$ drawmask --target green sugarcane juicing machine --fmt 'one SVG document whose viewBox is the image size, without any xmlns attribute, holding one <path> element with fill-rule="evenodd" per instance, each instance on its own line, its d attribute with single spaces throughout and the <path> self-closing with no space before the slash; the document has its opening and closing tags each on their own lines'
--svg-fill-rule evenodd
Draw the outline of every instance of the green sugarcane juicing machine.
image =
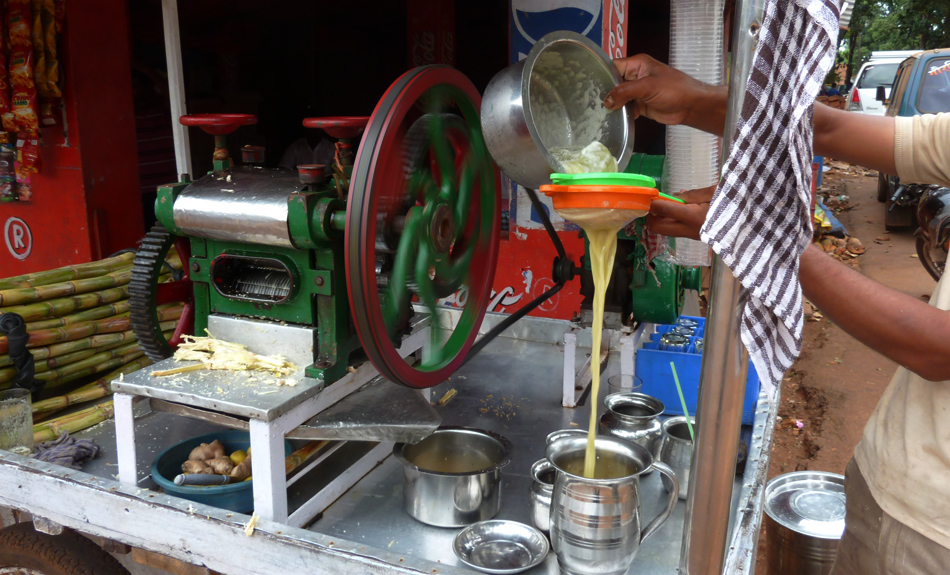
<svg viewBox="0 0 950 575">
<path fill-rule="evenodd" d="M 168 358 L 184 334 L 204 335 L 212 317 L 225 317 L 249 330 L 261 322 L 298 326 L 312 331 L 312 363 L 305 368 L 306 376 L 332 383 L 342 377 L 350 366 L 368 359 L 385 378 L 410 387 L 427 388 L 444 381 L 484 344 L 585 270 L 568 257 L 553 231 L 549 230 L 559 254 L 554 263 L 555 287 L 475 341 L 489 302 L 501 235 L 500 179 L 482 136 L 479 117 L 480 96 L 470 81 L 457 70 L 441 65 L 412 69 L 397 80 L 382 97 L 371 117 L 307 118 L 304 126 L 322 129 L 337 140 L 334 164 L 299 166 L 297 171 L 263 168 L 263 149 L 249 146 L 242 150 L 243 166 L 230 160 L 225 135 L 257 120 L 252 116 L 228 114 L 183 116 L 180 121 L 215 135 L 214 171 L 198 179 L 160 187 L 154 210 L 160 224 L 147 235 L 137 255 L 130 291 L 133 324 L 137 337 L 153 360 Z M 626 290 L 619 290 L 632 314 L 626 321 L 674 322 L 682 306 L 684 284 L 696 288 L 695 278 L 669 263 L 648 263 L 634 236 L 622 236 L 629 244 L 618 264 Z M 435 317 L 439 301 L 454 294 L 458 315 L 453 327 L 431 328 L 431 338 L 421 359 L 405 359 L 398 349 L 420 315 Z M 155 309 L 170 301 L 188 302 L 174 336 L 163 336 Z M 158 283 L 167 253 L 174 245 L 184 266 L 174 282 Z M 280 354 L 282 349 L 256 349 L 258 353 Z M 544 212 L 533 192 L 528 191 L 540 214 Z"/>
</svg>

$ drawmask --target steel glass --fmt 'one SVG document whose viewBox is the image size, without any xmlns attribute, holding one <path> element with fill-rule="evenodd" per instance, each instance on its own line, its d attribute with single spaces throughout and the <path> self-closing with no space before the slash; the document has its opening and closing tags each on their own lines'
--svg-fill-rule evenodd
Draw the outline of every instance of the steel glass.
<svg viewBox="0 0 950 575">
<path fill-rule="evenodd" d="M 686 499 L 690 478 L 691 464 L 694 443 L 690 437 L 685 415 L 670 418 L 663 422 L 660 438 L 656 445 L 654 453 L 657 460 L 666 464 L 674 471 L 679 483 L 675 485 L 664 477 L 663 484 L 667 491 L 677 493 L 679 499 Z M 698 433 L 694 418 L 689 419 L 693 425 L 694 431 Z"/>
<path fill-rule="evenodd" d="M 0 392 L 0 449 L 4 449 L 23 455 L 27 455 L 34 449 L 31 398 L 31 391 L 20 388 L 14 388 Z"/>
</svg>

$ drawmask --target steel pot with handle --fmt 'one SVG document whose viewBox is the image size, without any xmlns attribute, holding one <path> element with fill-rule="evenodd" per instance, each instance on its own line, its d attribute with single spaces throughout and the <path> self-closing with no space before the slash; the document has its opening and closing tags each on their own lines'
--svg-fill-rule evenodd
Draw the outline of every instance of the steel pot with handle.
<svg viewBox="0 0 950 575">
<path fill-rule="evenodd" d="M 533 189 L 551 183 L 550 173 L 561 171 L 560 165 L 551 154 L 552 148 L 582 148 L 596 140 L 604 144 L 618 162 L 618 170 L 623 171 L 631 155 L 634 133 L 625 107 L 609 113 L 603 105 L 604 97 L 622 81 L 612 62 L 599 46 L 587 38 L 574 32 L 558 31 L 544 36 L 534 45 L 527 58 L 499 72 L 486 87 L 481 106 L 481 123 L 486 145 L 494 160 L 507 176 L 520 185 Z"/>
<path fill-rule="evenodd" d="M 501 469 L 509 463 L 512 445 L 506 438 L 488 431 L 457 427 L 442 427 L 416 444 L 399 443 L 394 446 L 393 456 L 403 464 L 405 477 L 404 490 L 404 504 L 406 512 L 420 522 L 441 527 L 458 527 L 489 519 L 497 515 L 501 505 Z"/>
</svg>

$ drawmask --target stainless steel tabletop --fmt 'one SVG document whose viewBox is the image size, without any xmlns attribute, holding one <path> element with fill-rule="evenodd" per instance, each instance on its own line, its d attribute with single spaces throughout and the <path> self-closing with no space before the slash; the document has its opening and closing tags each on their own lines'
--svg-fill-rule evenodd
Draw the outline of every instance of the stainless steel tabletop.
<svg viewBox="0 0 950 575">
<path fill-rule="evenodd" d="M 254 371 L 240 372 L 221 370 L 203 370 L 162 377 L 151 376 L 152 372 L 166 370 L 196 364 L 197 362 L 179 361 L 169 358 L 112 382 L 112 388 L 114 392 L 150 397 L 199 408 L 208 409 L 232 415 L 270 421 L 278 417 L 323 389 L 324 385 L 322 380 L 293 375 L 286 379 L 295 385 L 280 385 L 276 376 L 263 372 Z"/>
<path fill-rule="evenodd" d="M 590 414 L 590 401 L 575 409 L 565 409 L 560 406 L 563 353 L 559 346 L 499 338 L 448 381 L 432 390 L 433 402 L 455 388 L 458 394 L 446 405 L 437 407 L 446 425 L 461 425 L 494 431 L 507 437 L 514 445 L 512 462 L 503 470 L 503 507 L 496 518 L 530 523 L 528 490 L 531 482 L 529 471 L 531 464 L 544 456 L 545 437 L 549 432 L 560 429 L 586 429 Z M 403 509 L 403 472 L 399 463 L 390 457 L 326 510 L 323 517 L 311 526 L 311 530 L 392 551 L 465 568 L 452 552 L 452 543 L 460 529 L 430 527 L 411 519 Z M 641 547 L 630 572 L 634 574 L 675 574 L 678 568 L 685 504 L 680 502 L 673 517 Z M 658 474 L 652 472 L 641 481 L 643 500 L 640 519 L 644 525 L 661 511 L 666 495 Z M 553 551 L 542 564 L 527 573 L 535 575 L 559 573 Z M 619 372 L 619 365 L 610 362 L 604 376 Z M 737 506 L 738 488 L 734 492 L 733 511 Z"/>
<path fill-rule="evenodd" d="M 447 425 L 460 425 L 496 431 L 514 443 L 513 457 L 503 474 L 503 504 L 497 518 L 529 523 L 529 466 L 544 456 L 544 440 L 549 432 L 560 429 L 586 429 L 590 414 L 589 399 L 576 409 L 561 408 L 562 346 L 500 337 L 444 384 L 432 389 L 433 404 L 453 387 L 458 394 L 443 406 L 434 406 Z M 403 511 L 403 473 L 400 464 L 390 456 L 327 509 L 309 530 L 388 552 L 444 564 L 470 572 L 452 553 L 452 542 L 460 529 L 435 528 L 417 522 Z M 218 429 L 212 424 L 163 413 L 148 413 L 147 401 L 138 406 L 137 432 L 145 449 L 139 449 L 140 487 L 154 488 L 147 472 L 153 459 L 163 449 L 183 439 Z M 643 544 L 629 572 L 635 574 L 673 574 L 677 573 L 685 504 L 680 502 L 672 518 L 650 539 Z M 86 471 L 102 477 L 115 477 L 114 427 L 108 422 L 78 435 L 97 440 L 104 452 L 86 467 Z M 641 520 L 644 525 L 661 511 L 666 495 L 658 474 L 652 473 L 641 480 L 642 499 Z M 223 407 L 217 390 L 193 386 L 187 391 L 175 387 L 173 376 L 163 390 L 173 401 L 183 401 L 178 392 Z M 736 511 L 739 507 L 761 507 L 737 477 L 730 526 L 737 524 Z M 132 387 L 139 378 L 151 378 L 150 372 L 162 365 L 145 369 L 122 382 L 123 391 L 156 397 L 154 381 L 146 380 L 148 390 Z M 270 391 L 273 387 L 247 385 L 245 389 L 232 383 L 235 398 L 247 405 L 248 394 L 264 403 L 279 394 L 254 395 L 253 389 Z M 299 498 L 297 491 L 307 491 L 324 479 L 307 477 L 294 484 L 291 494 L 291 508 Z M 528 572 L 534 575 L 559 573 L 555 556 L 552 552 L 542 564 Z M 768 405 L 759 405 L 756 425 L 765 424 Z M 604 378 L 619 371 L 619 361 L 609 361 Z M 342 450 L 355 457 L 365 444 L 356 443 Z M 750 451 L 767 457 L 770 440 L 767 445 L 755 447 Z M 763 461 L 756 461 L 755 468 L 762 468 Z M 597 404 L 602 407 L 603 391 Z M 742 537 L 754 537 L 744 531 Z"/>
</svg>

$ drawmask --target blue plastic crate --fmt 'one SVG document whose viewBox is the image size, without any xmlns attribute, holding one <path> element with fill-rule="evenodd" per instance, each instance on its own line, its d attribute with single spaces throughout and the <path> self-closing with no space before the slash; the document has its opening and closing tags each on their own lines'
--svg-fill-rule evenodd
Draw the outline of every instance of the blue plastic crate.
<svg viewBox="0 0 950 575">
<path fill-rule="evenodd" d="M 669 325 L 657 326 L 656 333 L 651 335 L 651 340 L 636 352 L 635 374 L 642 382 L 642 392 L 658 399 L 664 403 L 666 415 L 684 415 L 669 362 L 674 364 L 682 387 L 685 400 L 691 415 L 695 415 L 702 356 L 695 351 L 695 337 L 703 337 L 705 318 L 683 316 L 695 320 L 699 324 L 690 340 L 690 344 L 686 352 L 675 352 L 658 349 L 660 337 L 675 326 Z M 754 367 L 750 360 L 744 400 L 742 424 L 749 425 L 753 423 L 756 403 L 759 395 L 760 382 Z"/>
</svg>

